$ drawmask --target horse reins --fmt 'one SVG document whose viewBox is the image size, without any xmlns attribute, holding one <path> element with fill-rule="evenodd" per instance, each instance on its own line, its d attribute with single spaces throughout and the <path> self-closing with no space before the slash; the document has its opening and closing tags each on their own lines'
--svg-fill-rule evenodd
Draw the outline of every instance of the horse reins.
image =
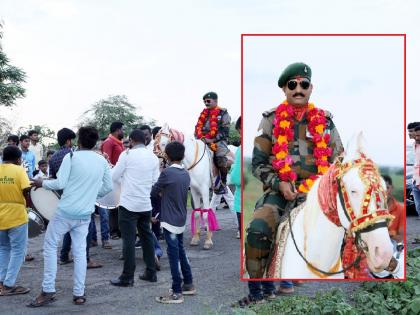
<svg viewBox="0 0 420 315">
<path fill-rule="evenodd" d="M 201 140 L 203 143 L 204 144 L 203 153 L 198 161 L 197 162 L 198 152 L 198 140 L 196 140 L 195 147 L 195 155 L 194 160 L 191 166 L 186 169 L 189 170 L 190 170 L 196 166 L 203 158 L 205 154 L 206 150 L 206 145 L 203 140 Z"/>
</svg>

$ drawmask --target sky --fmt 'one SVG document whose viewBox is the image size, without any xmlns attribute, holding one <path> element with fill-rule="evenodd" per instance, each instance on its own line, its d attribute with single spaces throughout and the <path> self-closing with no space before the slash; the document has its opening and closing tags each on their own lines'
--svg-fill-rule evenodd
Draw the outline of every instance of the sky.
<svg viewBox="0 0 420 315">
<path fill-rule="evenodd" d="M 404 37 L 348 37 L 312 36 L 296 37 L 274 36 L 265 37 L 244 36 L 244 127 L 244 156 L 251 156 L 254 138 L 263 112 L 275 107 L 285 99 L 284 93 L 277 85 L 279 75 L 288 64 L 299 61 L 307 63 L 312 69 L 313 91 L 310 100 L 318 107 L 329 111 L 345 146 L 355 133 L 362 131 L 366 142 L 366 153 L 379 165 L 403 165 L 404 155 Z"/>
<path fill-rule="evenodd" d="M 416 93 L 420 63 L 420 35 L 418 29 L 420 6 L 416 0 L 335 1 L 331 0 L 271 1 L 241 0 L 233 1 L 211 0 L 148 1 L 50 0 L 1 0 L 0 5 L 0 18 L 4 23 L 2 46 L 13 64 L 25 70 L 28 76 L 26 84 L 27 96 L 11 109 L 0 108 L 0 115 L 10 120 L 16 128 L 29 125 L 46 125 L 55 130 L 65 127 L 75 127 L 83 114 L 93 103 L 110 95 L 123 94 L 138 107 L 138 113 L 191 134 L 199 114 L 203 108 L 202 95 L 210 90 L 219 94 L 219 104 L 229 110 L 233 121 L 241 114 L 241 33 L 407 33 L 407 121 L 420 120 L 420 96 Z M 386 117 L 394 116 L 403 120 L 400 112 L 399 85 L 390 88 L 387 79 L 354 75 L 352 86 L 343 85 L 333 90 L 332 86 L 339 85 L 334 69 L 326 65 L 331 56 L 322 57 L 308 51 L 279 51 L 275 57 L 265 51 L 272 43 L 261 45 L 255 40 L 255 47 L 249 47 L 261 62 L 261 68 L 256 64 L 251 68 L 257 76 L 250 79 L 269 96 L 258 108 L 267 109 L 276 106 L 283 96 L 274 84 L 283 67 L 299 57 L 312 65 L 316 87 L 312 99 L 319 107 L 332 110 L 344 142 L 355 126 L 348 127 L 347 113 L 342 111 L 342 105 L 348 104 L 342 95 L 350 95 L 351 88 L 356 89 L 361 97 L 376 98 L 380 95 L 370 95 L 367 86 L 379 89 L 379 81 L 387 86 L 379 93 L 388 95 L 387 100 L 398 98 L 398 104 L 392 104 L 396 109 L 383 113 L 377 109 L 377 113 Z M 363 63 L 366 54 L 377 66 L 398 68 L 399 43 L 382 43 L 390 46 L 392 51 L 382 51 L 375 53 L 376 44 L 368 41 L 366 48 L 358 44 L 351 48 L 359 57 L 347 57 L 345 64 Z M 383 126 L 386 131 L 402 132 L 399 123 Z M 383 162 L 398 165 L 400 157 L 396 153 Z M 377 134 L 370 134 L 369 128 L 365 128 L 369 144 Z M 349 42 L 344 42 L 334 49 L 344 49 Z M 256 131 L 253 125 L 244 126 L 244 130 Z M 348 72 L 362 67 L 356 66 L 344 68 Z M 309 49 L 324 50 L 315 43 Z M 259 115 L 249 118 L 254 122 L 260 120 Z M 243 116 L 246 122 L 246 108 Z"/>
</svg>

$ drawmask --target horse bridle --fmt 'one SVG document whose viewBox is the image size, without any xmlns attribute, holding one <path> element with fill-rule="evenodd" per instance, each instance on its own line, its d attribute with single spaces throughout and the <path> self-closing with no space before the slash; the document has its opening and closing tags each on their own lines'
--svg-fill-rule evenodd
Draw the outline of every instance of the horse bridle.
<svg viewBox="0 0 420 315">
<path fill-rule="evenodd" d="M 290 202 L 286 208 L 288 215 L 290 233 L 296 249 L 298 253 L 305 262 L 311 271 L 314 270 L 322 274 L 329 276 L 343 273 L 359 264 L 361 260 L 361 256 L 362 252 L 368 252 L 367 246 L 361 238 L 361 233 L 369 232 L 382 227 L 387 227 L 386 220 L 393 219 L 386 208 L 386 193 L 381 185 L 381 178 L 378 170 L 374 163 L 362 153 L 360 158 L 353 161 L 342 163 L 340 159 L 336 159 L 334 164 L 336 181 L 340 203 L 345 215 L 350 223 L 349 232 L 355 234 L 355 244 L 358 250 L 358 254 L 354 262 L 338 271 L 325 271 L 318 268 L 308 261 L 298 248 L 293 232 L 290 213 L 294 206 L 295 202 Z M 360 216 L 356 217 L 350 203 L 350 199 L 341 178 L 353 167 L 359 167 L 359 173 L 366 188 L 362 205 L 362 211 Z M 377 208 L 376 211 L 369 213 L 369 203 L 374 196 Z M 327 216 L 333 223 L 346 229 Z M 385 221 L 377 222 L 384 219 Z"/>
<path fill-rule="evenodd" d="M 159 157 L 163 158 L 166 162 L 167 158 L 166 154 L 162 150 L 159 143 L 162 136 L 162 135 L 168 137 L 169 141 L 172 142 L 175 138 L 171 131 L 168 133 L 163 132 L 161 128 L 155 137 L 155 154 Z M 187 169 L 188 171 L 194 168 L 203 158 L 206 152 L 207 148 L 206 143 L 202 140 L 200 140 L 204 143 L 204 147 L 203 152 L 200 158 L 200 159 L 197 160 L 198 150 L 197 143 L 196 146 L 196 152 L 194 160 L 192 164 Z"/>
</svg>

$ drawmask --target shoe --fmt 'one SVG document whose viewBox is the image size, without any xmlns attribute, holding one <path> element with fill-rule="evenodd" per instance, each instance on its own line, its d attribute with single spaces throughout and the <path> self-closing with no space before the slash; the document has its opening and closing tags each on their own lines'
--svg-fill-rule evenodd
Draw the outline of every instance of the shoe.
<svg viewBox="0 0 420 315">
<path fill-rule="evenodd" d="M 167 304 L 179 304 L 184 302 L 183 294 L 181 293 L 173 293 L 171 289 L 167 296 L 164 296 L 156 297 L 155 300 L 160 303 Z"/>
<path fill-rule="evenodd" d="M 33 261 L 34 259 L 34 257 L 32 255 L 28 254 L 25 256 L 25 262 Z"/>
<path fill-rule="evenodd" d="M 129 280 L 122 280 L 119 278 L 111 280 L 110 279 L 110 284 L 115 286 L 122 287 L 132 287 L 134 283 L 134 281 L 133 279 Z"/>
<path fill-rule="evenodd" d="M 287 294 L 291 294 L 295 292 L 294 287 L 292 287 L 288 288 L 279 286 L 276 292 L 274 293 L 277 295 Z"/>
<path fill-rule="evenodd" d="M 156 273 L 154 274 L 153 275 L 147 272 L 143 273 L 145 274 L 139 276 L 139 279 L 150 282 L 157 282 L 157 277 Z"/>
<path fill-rule="evenodd" d="M 120 236 L 116 234 L 114 234 L 109 237 L 113 240 L 117 240 L 120 239 Z"/>
<path fill-rule="evenodd" d="M 278 297 L 273 293 L 269 293 L 271 294 L 263 294 L 264 300 L 269 301 L 275 300 Z"/>
<path fill-rule="evenodd" d="M 26 294 L 31 291 L 29 290 L 31 289 L 20 286 L 16 286 L 16 285 L 11 287 L 4 285 L 2 285 L 2 288 L 0 292 L 0 296 L 8 296 L 15 295 Z"/>
<path fill-rule="evenodd" d="M 49 293 L 43 292 L 41 292 L 38 296 L 27 305 L 25 306 L 33 308 L 44 306 L 51 303 L 56 301 L 56 293 L 54 292 Z"/>
<path fill-rule="evenodd" d="M 135 248 L 137 249 L 141 249 L 142 248 L 140 239 L 139 242 L 138 240 L 135 244 Z"/>
<path fill-rule="evenodd" d="M 87 264 L 87 269 L 93 269 L 102 268 L 103 266 L 102 264 L 95 262 L 91 260 L 89 260 Z"/>
<path fill-rule="evenodd" d="M 102 248 L 107 249 L 112 249 L 112 246 L 110 242 L 108 241 L 110 240 L 104 240 L 106 241 L 102 241 Z"/>
<path fill-rule="evenodd" d="M 90 243 L 90 247 L 94 247 L 98 246 L 98 242 L 94 240 L 93 239 Z"/>
<path fill-rule="evenodd" d="M 196 294 L 196 290 L 193 284 L 185 284 L 185 282 L 182 286 L 182 294 L 185 295 L 194 295 Z"/>
</svg>

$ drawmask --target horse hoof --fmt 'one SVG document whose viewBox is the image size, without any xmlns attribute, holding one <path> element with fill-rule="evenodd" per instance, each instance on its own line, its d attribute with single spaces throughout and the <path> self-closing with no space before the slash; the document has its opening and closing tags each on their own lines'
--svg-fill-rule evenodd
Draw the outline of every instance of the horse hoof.
<svg viewBox="0 0 420 315">
<path fill-rule="evenodd" d="M 205 250 L 209 250 L 212 249 L 213 245 L 213 243 L 206 243 L 203 245 L 203 249 Z"/>
<path fill-rule="evenodd" d="M 199 240 L 193 239 L 192 239 L 190 243 L 190 246 L 198 246 L 199 244 Z"/>
</svg>

